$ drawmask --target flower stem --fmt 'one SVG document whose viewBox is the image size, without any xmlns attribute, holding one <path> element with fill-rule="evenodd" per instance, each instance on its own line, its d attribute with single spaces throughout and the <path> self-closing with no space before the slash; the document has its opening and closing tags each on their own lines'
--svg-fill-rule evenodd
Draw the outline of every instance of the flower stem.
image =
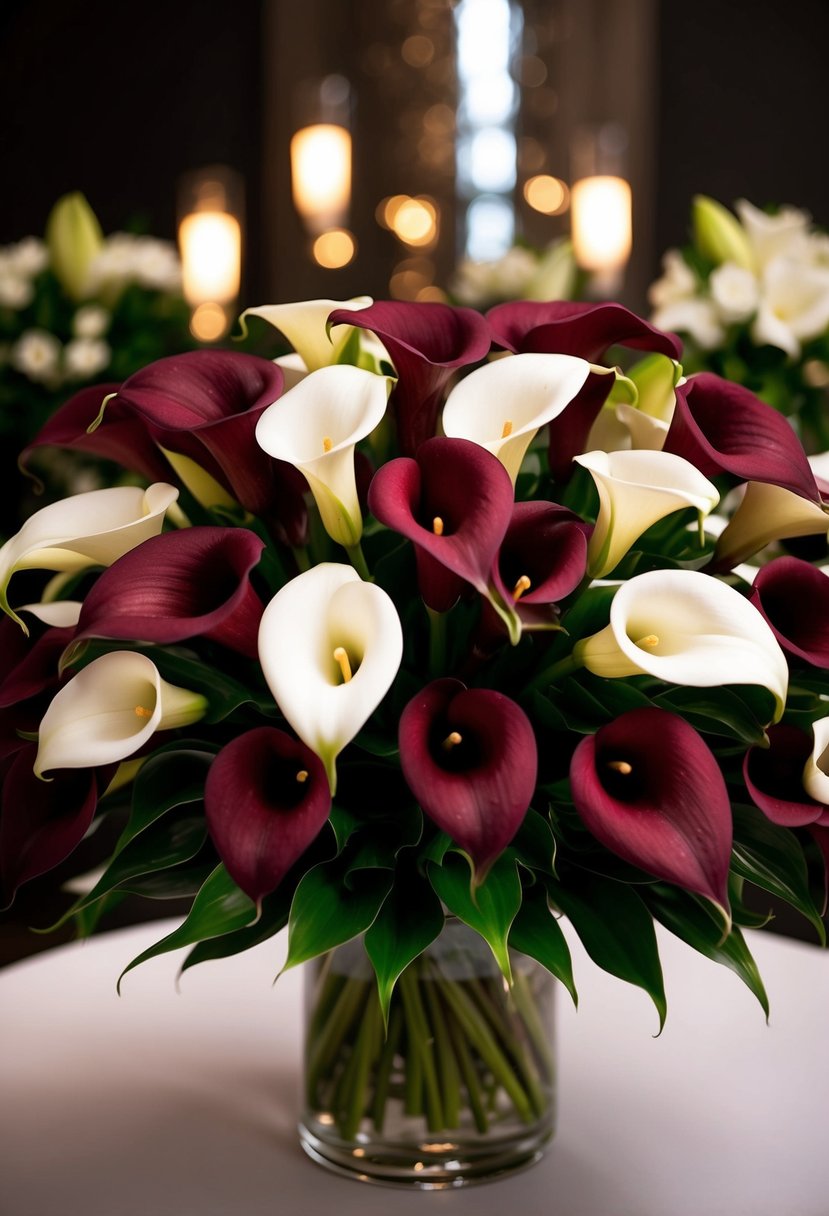
<svg viewBox="0 0 829 1216">
<path fill-rule="evenodd" d="M 298 570 L 302 573 L 311 568 L 311 562 L 307 547 L 303 546 L 293 546 L 292 551 Z"/>
<path fill-rule="evenodd" d="M 457 1058 L 453 1052 L 446 1025 L 446 1020 L 437 995 L 435 984 L 427 980 L 421 987 L 425 995 L 433 1032 L 442 1092 L 445 1128 L 458 1128 L 460 1121 L 460 1078 Z"/>
<path fill-rule="evenodd" d="M 346 1110 L 341 1126 L 341 1133 L 344 1139 L 352 1139 L 356 1136 L 366 1103 L 366 1093 L 370 1069 L 377 1052 L 379 1025 L 379 1002 L 375 999 L 369 999 L 363 1015 L 355 1047 L 353 1059 L 355 1063 L 350 1084 L 345 1094 Z"/>
<path fill-rule="evenodd" d="M 427 611 L 429 622 L 429 668 L 431 676 L 436 677 L 444 673 L 446 662 L 446 614 L 427 607 Z"/>
<path fill-rule="evenodd" d="M 525 695 L 533 691 L 539 690 L 576 671 L 583 666 L 583 661 L 572 654 L 545 668 L 526 685 L 524 691 Z"/>
<path fill-rule="evenodd" d="M 326 1071 L 333 1062 L 341 1045 L 361 1013 L 370 988 L 364 980 L 348 978 L 319 1036 L 315 1041 L 313 1054 L 308 1068 L 308 1096 L 312 1105 L 316 1104 L 316 1095 L 319 1084 Z"/>
<path fill-rule="evenodd" d="M 401 1035 L 402 1025 L 402 1015 L 400 1006 L 396 1005 L 391 1012 L 387 1034 L 382 1050 L 377 1072 L 372 1112 L 373 1123 L 376 1131 L 382 1132 L 385 1120 L 386 1107 L 394 1061 Z"/>
<path fill-rule="evenodd" d="M 354 546 L 346 546 L 346 551 L 351 562 L 354 568 L 363 580 L 369 582 L 373 580 L 366 562 L 359 540 Z"/>
<path fill-rule="evenodd" d="M 418 981 L 411 968 L 407 968 L 400 976 L 399 982 L 409 1034 L 409 1041 L 421 1061 L 423 1074 L 423 1085 L 425 1093 L 426 1117 L 429 1130 L 436 1131 L 443 1127 L 444 1123 L 434 1059 L 432 1053 L 429 1029 L 421 999 Z"/>
</svg>

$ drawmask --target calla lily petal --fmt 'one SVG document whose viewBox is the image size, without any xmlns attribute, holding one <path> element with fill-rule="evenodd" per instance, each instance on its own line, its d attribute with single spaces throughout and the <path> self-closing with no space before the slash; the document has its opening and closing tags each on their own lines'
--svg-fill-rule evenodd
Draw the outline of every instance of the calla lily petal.
<svg viewBox="0 0 829 1216">
<path fill-rule="evenodd" d="M 175 728 L 191 724 L 203 716 L 208 704 L 203 696 L 165 682 L 150 659 L 136 652 L 117 651 L 103 655 L 78 672 L 54 697 L 41 722 L 34 771 L 37 776 L 54 769 L 95 767 L 115 763 L 133 754 L 158 730 Z"/>
<path fill-rule="evenodd" d="M 560 505 L 536 500 L 514 504 L 511 520 L 493 567 L 492 581 L 505 603 L 512 599 L 524 624 L 533 624 L 532 613 L 525 617 L 525 610 L 534 606 L 554 604 L 562 600 L 579 586 L 586 574 L 587 546 L 592 527 L 572 512 Z"/>
<path fill-rule="evenodd" d="M 61 628 L 77 625 L 82 607 L 82 601 L 63 600 L 24 605 L 19 608 L 17 612 L 27 612 L 34 616 L 44 624 Z"/>
<path fill-rule="evenodd" d="M 768 622 L 784 650 L 816 667 L 829 670 L 829 579 L 823 571 L 802 560 L 792 557 L 781 557 L 761 568 L 754 580 L 750 599 Z"/>
<path fill-rule="evenodd" d="M 194 527 L 152 538 L 121 558 L 100 576 L 84 601 L 73 643 L 92 637 L 99 637 L 159 643 L 173 643 L 202 634 L 254 659 L 257 655 L 257 634 L 264 606 L 249 582 L 249 574 L 258 562 L 265 542 L 244 528 Z"/>
<path fill-rule="evenodd" d="M 676 405 L 664 450 L 685 457 L 707 477 L 726 472 L 740 480 L 765 482 L 780 486 L 815 502 L 819 500 L 818 490 L 805 453 L 792 428 L 780 413 L 740 385 L 729 382 L 711 373 L 699 373 L 676 387 Z"/>
<path fill-rule="evenodd" d="M 371 298 L 366 296 L 344 301 L 321 299 L 247 308 L 241 315 L 240 320 L 244 333 L 246 329 L 245 319 L 250 316 L 260 317 L 282 333 L 302 360 L 306 370 L 310 372 L 337 363 L 353 331 L 347 319 L 329 327 L 328 319 L 336 311 L 343 313 L 363 310 L 372 304 Z"/>
<path fill-rule="evenodd" d="M 580 742 L 571 760 L 570 779 L 574 805 L 591 833 L 612 852 L 655 876 L 700 895 L 728 910 L 728 877 L 732 839 L 731 805 L 726 785 L 716 759 L 699 734 L 682 717 L 651 706 L 626 713 Z"/>
<path fill-rule="evenodd" d="M 355 325 L 369 330 L 384 344 L 399 378 L 390 401 L 397 428 L 400 452 L 405 456 L 413 456 L 421 443 L 435 435 L 437 417 L 446 384 L 457 369 L 480 361 L 490 352 L 490 331 L 483 317 L 472 309 L 454 307 L 441 303 L 421 303 L 402 301 L 379 301 L 360 311 L 351 321 Z M 332 325 L 349 319 L 339 309 L 328 318 Z"/>
<path fill-rule="evenodd" d="M 829 822 L 829 810 L 825 804 L 829 794 L 829 788 L 823 789 L 823 781 L 829 787 L 829 779 L 818 769 L 814 759 L 815 752 L 819 756 L 829 742 L 825 729 L 821 732 L 824 736 L 822 748 L 817 741 L 818 732 L 816 723 L 814 749 L 812 736 L 788 723 L 767 728 L 768 748 L 752 747 L 746 754 L 743 765 L 744 780 L 752 800 L 770 821 L 784 827 L 795 828 L 818 822 Z M 821 789 L 809 790 L 804 779 L 807 771 Z"/>
<path fill-rule="evenodd" d="M 17 569 L 43 569 L 59 571 L 81 570 L 92 565 L 109 565 L 123 554 L 162 530 L 166 509 L 178 498 L 178 491 L 168 484 L 158 483 L 145 490 L 135 487 L 118 487 L 86 492 L 44 507 L 29 518 L 18 533 L 0 549 L 0 607 L 26 628 L 8 605 L 7 594 L 8 583 Z"/>
<path fill-rule="evenodd" d="M 239 887 L 257 904 L 276 887 L 317 836 L 330 813 L 331 797 L 324 765 L 308 747 L 279 730 L 264 726 L 244 733 L 225 746 L 212 763 L 205 786 L 205 813 L 210 834 L 226 869 Z"/>
<path fill-rule="evenodd" d="M 825 717 L 812 724 L 814 739 L 814 745 L 803 769 L 803 786 L 807 794 L 822 806 L 822 813 L 817 822 L 829 825 L 829 717 Z"/>
<path fill-rule="evenodd" d="M 470 855 L 475 867 L 475 882 L 480 883 L 495 860 L 512 839 L 521 824 L 534 793 L 537 770 L 537 747 L 531 724 L 517 704 L 498 692 L 479 688 L 469 689 L 457 679 L 440 679 L 429 684 L 408 703 L 401 716 L 399 729 L 400 761 L 406 781 L 427 815 Z"/>
<path fill-rule="evenodd" d="M 718 539 L 712 565 L 714 569 L 731 569 L 765 547 L 770 541 L 812 535 L 826 535 L 829 530 L 829 516 L 822 505 L 776 485 L 753 481 L 748 483 L 741 502 Z"/>
<path fill-rule="evenodd" d="M 539 429 L 562 413 L 583 387 L 591 369 L 585 360 L 565 355 L 523 354 L 492 362 L 472 372 L 454 388 L 447 399 L 443 413 L 443 430 L 448 437 L 467 439 L 482 445 L 502 462 L 514 484 L 527 448 Z"/>
<path fill-rule="evenodd" d="M 788 684 L 788 671 L 785 657 L 769 625 L 751 603 L 732 587 L 710 575 L 688 570 L 656 570 L 637 575 L 619 588 L 611 605 L 609 626 L 577 644 L 573 653 L 595 674 L 611 678 L 646 673 L 673 684 L 704 688 L 732 684 L 760 685 L 769 689 L 777 701 L 776 722 L 784 710 Z"/>
<path fill-rule="evenodd" d="M 26 637 L 11 619 L 3 618 L 0 622 L 0 654 L 2 658 L 2 674 L 0 678 L 0 708 L 12 707 L 43 692 L 52 685 L 57 685 L 59 678 L 59 657 L 75 633 L 74 626 L 49 627 L 33 640 Z"/>
<path fill-rule="evenodd" d="M 358 544 L 362 533 L 362 516 L 357 490 L 354 453 L 356 443 L 370 434 L 384 417 L 391 380 L 352 366 L 343 364 L 314 371 L 265 411 L 256 427 L 256 442 L 270 455 L 294 465 L 306 478 L 316 500 L 326 531 L 335 541 L 348 548 Z"/>
<path fill-rule="evenodd" d="M 484 595 L 488 594 L 489 577 L 496 554 L 511 520 L 514 495 L 508 474 L 498 460 L 479 445 L 462 439 L 433 438 L 420 445 L 416 458 L 401 457 L 382 466 L 374 476 L 369 491 L 369 508 L 380 522 L 407 537 L 416 545 L 420 591 L 427 605 L 436 611 L 445 611 L 456 601 L 460 590 L 459 578 L 468 582 Z"/>
<path fill-rule="evenodd" d="M 325 766 L 333 794 L 336 784 L 335 761 L 341 750 L 351 741 L 384 697 L 396 675 L 401 660 L 403 640 L 399 617 L 389 596 L 375 584 L 363 582 L 352 567 L 333 563 L 321 563 L 293 579 L 275 595 L 265 610 L 259 632 L 259 656 L 265 678 L 282 713 L 302 740 L 320 757 Z"/>
<path fill-rule="evenodd" d="M 703 518 L 720 501 L 717 489 L 688 461 L 661 451 L 620 451 L 609 453 L 594 451 L 575 458 L 592 476 L 599 493 L 600 509 L 588 550 L 588 569 L 592 578 L 600 578 L 612 571 L 637 539 L 657 521 L 680 509 L 695 508 Z"/>
<path fill-rule="evenodd" d="M 663 332 L 619 304 L 610 302 L 595 303 L 510 301 L 492 308 L 487 314 L 494 342 L 510 351 L 571 354 L 593 363 L 601 363 L 610 347 L 618 345 L 633 349 L 658 352 L 676 359 L 681 356 L 682 344 L 676 335 Z"/>
</svg>

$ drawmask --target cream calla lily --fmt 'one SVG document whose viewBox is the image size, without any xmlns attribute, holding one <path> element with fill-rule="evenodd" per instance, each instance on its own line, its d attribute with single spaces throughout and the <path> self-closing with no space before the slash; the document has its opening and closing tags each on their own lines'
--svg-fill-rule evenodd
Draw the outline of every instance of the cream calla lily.
<svg viewBox="0 0 829 1216">
<path fill-rule="evenodd" d="M 733 588 L 713 576 L 686 570 L 655 570 L 632 578 L 618 590 L 611 606 L 609 626 L 576 644 L 573 657 L 595 674 L 613 678 L 646 673 L 672 684 L 702 687 L 736 684 L 759 685 L 771 691 L 777 703 L 774 721 L 780 720 L 785 704 L 788 682 L 787 661 L 770 627 L 751 602 Z"/>
<path fill-rule="evenodd" d="M 118 762 L 135 753 L 156 731 L 189 725 L 203 717 L 207 707 L 207 700 L 199 694 L 173 685 L 163 680 L 153 662 L 145 656 L 131 651 L 115 651 L 102 656 L 77 673 L 54 697 L 40 724 L 34 771 L 39 776 L 53 769 L 94 767 Z"/>
<path fill-rule="evenodd" d="M 693 506 L 704 518 L 719 501 L 718 490 L 691 463 L 681 457 L 661 451 L 593 451 L 574 458 L 591 473 L 599 493 L 600 509 L 588 548 L 588 574 L 598 579 L 611 572 L 641 534 L 659 520 L 678 510 Z"/>
<path fill-rule="evenodd" d="M 814 266 L 780 257 L 769 263 L 763 273 L 760 303 L 752 328 L 752 338 L 758 344 L 767 344 L 780 348 L 795 359 L 800 355 L 801 343 L 823 334 L 829 326 L 829 268 Z"/>
<path fill-rule="evenodd" d="M 354 464 L 355 444 L 370 434 L 384 417 L 392 380 L 388 378 L 344 364 L 320 369 L 310 374 L 263 413 L 256 427 L 256 441 L 271 456 L 291 463 L 304 474 L 311 488 L 327 532 L 333 539 L 347 548 L 358 545 L 362 532 L 362 515 L 358 498 Z"/>
<path fill-rule="evenodd" d="M 719 537 L 714 557 L 718 565 L 727 562 L 733 566 L 758 552 L 773 540 L 828 533 L 829 529 L 829 517 L 818 503 L 804 498 L 784 488 L 767 483 L 749 482 L 742 499 L 728 524 Z"/>
<path fill-rule="evenodd" d="M 496 360 L 474 371 L 463 379 L 449 394 L 443 412 L 443 430 L 447 437 L 467 439 L 485 447 L 502 462 L 514 483 L 528 447 L 538 430 L 559 415 L 582 388 L 591 369 L 591 364 L 578 357 L 560 354 L 523 353 Z"/>
<path fill-rule="evenodd" d="M 18 607 L 18 612 L 27 612 L 34 616 L 43 623 L 51 627 L 71 627 L 77 625 L 82 607 L 82 601 L 64 600 L 35 603 Z"/>
<path fill-rule="evenodd" d="M 803 769 L 803 786 L 809 796 L 824 804 L 829 806 L 829 717 L 825 717 L 813 723 L 814 747 L 812 753 Z"/>
<path fill-rule="evenodd" d="M 22 528 L 0 548 L 0 607 L 25 629 L 25 625 L 8 604 L 7 589 L 13 573 L 23 569 L 41 569 L 61 572 L 76 571 L 95 565 L 108 566 L 125 553 L 161 531 L 166 511 L 178 498 L 178 490 L 165 483 L 156 483 L 145 490 L 135 487 L 116 487 L 83 493 L 44 507 L 29 518 Z"/>
<path fill-rule="evenodd" d="M 402 630 L 398 614 L 389 596 L 380 587 L 363 581 L 350 566 L 325 562 L 297 576 L 280 590 L 265 609 L 259 632 L 259 658 L 266 680 L 282 713 L 301 739 L 323 760 L 333 793 L 336 785 L 335 759 L 363 725 L 385 695 L 397 673 L 402 656 Z"/>
<path fill-rule="evenodd" d="M 242 329 L 246 333 L 246 318 L 250 316 L 260 317 L 280 331 L 291 344 L 309 372 L 336 363 L 353 332 L 353 327 L 344 325 L 335 326 L 329 332 L 326 319 L 337 309 L 359 310 L 373 303 L 371 297 L 359 297 L 345 301 L 321 299 L 274 305 L 266 305 L 245 309 L 240 318 Z"/>
</svg>

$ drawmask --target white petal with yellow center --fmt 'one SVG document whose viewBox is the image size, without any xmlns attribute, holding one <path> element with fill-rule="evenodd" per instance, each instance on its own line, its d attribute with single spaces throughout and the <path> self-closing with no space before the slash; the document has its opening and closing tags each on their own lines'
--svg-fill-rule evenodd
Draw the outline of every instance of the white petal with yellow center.
<svg viewBox="0 0 829 1216">
<path fill-rule="evenodd" d="M 448 394 L 443 413 L 443 429 L 446 437 L 467 439 L 485 447 L 502 462 L 514 484 L 527 448 L 539 429 L 557 417 L 575 397 L 586 382 L 591 366 L 587 361 L 570 355 L 525 353 L 495 360 L 469 374 Z"/>
</svg>

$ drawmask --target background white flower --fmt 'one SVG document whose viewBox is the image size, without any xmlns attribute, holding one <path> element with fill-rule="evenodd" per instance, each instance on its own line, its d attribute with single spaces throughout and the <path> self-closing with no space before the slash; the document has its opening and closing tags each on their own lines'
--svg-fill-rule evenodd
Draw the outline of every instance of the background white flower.
<svg viewBox="0 0 829 1216">
<path fill-rule="evenodd" d="M 69 342 L 64 349 L 64 365 L 68 378 L 83 380 L 92 378 L 109 365 L 112 354 L 111 347 L 101 338 L 76 338 Z"/>
<path fill-rule="evenodd" d="M 16 369 L 35 381 L 49 382 L 53 379 L 58 369 L 61 352 L 61 343 L 55 336 L 44 330 L 27 330 L 12 347 L 10 361 Z"/>
<path fill-rule="evenodd" d="M 109 310 L 98 304 L 86 304 L 79 308 L 75 314 L 72 323 L 73 334 L 79 338 L 100 338 L 107 330 L 111 321 L 111 315 Z"/>
</svg>

